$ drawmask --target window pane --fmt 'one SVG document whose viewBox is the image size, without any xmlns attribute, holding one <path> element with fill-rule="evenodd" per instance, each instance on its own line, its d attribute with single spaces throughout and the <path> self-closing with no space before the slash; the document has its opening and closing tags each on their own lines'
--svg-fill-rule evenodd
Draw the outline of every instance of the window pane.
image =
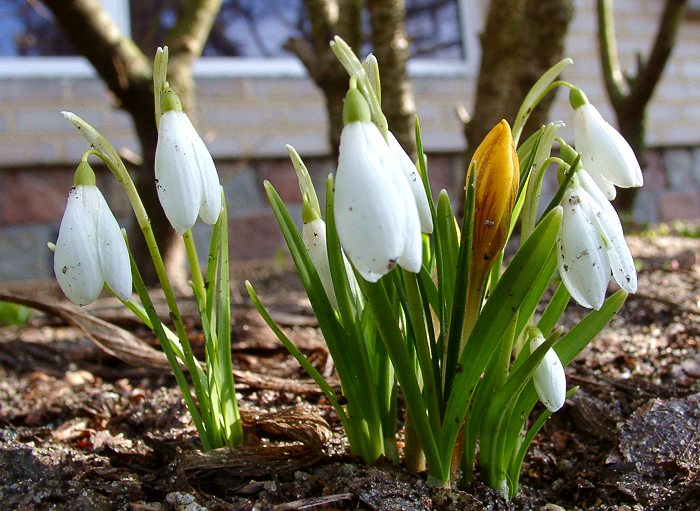
<svg viewBox="0 0 700 511">
<path fill-rule="evenodd" d="M 0 0 L 0 56 L 10 57 L 17 56 L 67 56 L 77 54 L 63 35 L 61 29 L 55 23 L 51 13 L 40 1 L 16 0 Z"/>
<path fill-rule="evenodd" d="M 276 57 L 291 56 L 283 47 L 290 37 L 309 37 L 310 28 L 306 15 L 303 0 L 224 0 L 220 14 L 215 23 L 204 53 L 208 56 Z M 406 0 L 407 32 L 411 41 L 411 54 L 415 57 L 459 60 L 464 58 L 461 38 L 458 0 Z M 176 16 L 176 7 L 160 15 L 163 22 L 173 24 Z M 132 5 L 142 2 L 132 2 Z"/>
</svg>

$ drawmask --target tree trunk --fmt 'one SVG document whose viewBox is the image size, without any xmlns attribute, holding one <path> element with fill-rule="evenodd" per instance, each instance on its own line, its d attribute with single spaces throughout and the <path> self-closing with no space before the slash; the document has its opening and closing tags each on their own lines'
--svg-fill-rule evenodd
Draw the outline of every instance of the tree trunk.
<svg viewBox="0 0 700 511">
<path fill-rule="evenodd" d="M 539 0 L 492 0 L 484 32 L 481 37 L 482 55 L 474 113 L 471 120 L 464 128 L 471 154 L 492 127 L 504 117 L 512 124 L 522 101 L 529 90 L 542 73 L 562 58 L 568 24 L 574 13 L 573 0 L 552 0 L 544 3 Z M 528 124 L 531 132 L 548 120 L 548 111 L 554 98 L 551 94 L 541 102 L 539 107 L 532 113 Z M 522 134 L 527 136 L 527 130 Z"/>
<path fill-rule="evenodd" d="M 468 147 L 466 162 L 471 160 L 473 152 L 493 126 L 504 118 L 512 124 L 524 97 L 535 82 L 545 71 L 562 58 L 566 34 L 574 12 L 573 0 L 492 0 L 481 39 L 482 53 L 474 112 L 464 129 Z M 550 94 L 533 112 L 523 133 L 524 137 L 547 121 L 554 96 Z M 460 201 L 460 212 L 464 204 Z"/>
<path fill-rule="evenodd" d="M 410 55 L 408 38 L 405 29 L 406 10 L 404 0 L 374 0 L 367 3 L 370 17 L 372 47 L 380 68 L 382 96 L 382 108 L 387 118 L 389 128 L 409 155 L 416 156 L 416 149 L 414 128 L 415 104 L 407 72 L 407 63 Z"/>
<path fill-rule="evenodd" d="M 606 91 L 615 112 L 620 132 L 632 148 L 643 169 L 645 165 L 646 139 L 646 110 L 674 47 L 687 6 L 687 0 L 666 0 L 663 8 L 658 27 L 648 59 L 644 60 L 641 55 L 637 55 L 637 68 L 635 73 L 623 73 L 619 62 L 614 27 L 612 0 L 598 0 L 597 5 L 599 51 Z M 633 210 L 638 188 L 619 189 L 614 203 L 616 208 L 620 211 L 629 213 Z"/>
<path fill-rule="evenodd" d="M 329 44 L 334 35 L 340 35 L 357 53 L 362 43 L 362 0 L 305 0 L 305 5 L 312 29 L 311 40 L 301 39 L 290 39 L 285 46 L 300 59 L 311 78 L 324 94 L 329 125 L 328 138 L 331 149 L 336 158 L 343 126 L 342 113 L 342 103 L 348 87 L 349 77 L 330 49 Z M 390 128 L 404 148 L 411 154 L 416 152 L 413 128 L 414 102 L 406 72 L 406 65 L 409 53 L 408 42 L 405 32 L 405 9 L 403 0 L 373 0 L 368 2 L 372 32 L 370 36 L 379 65 L 382 79 L 382 107 Z"/>
</svg>

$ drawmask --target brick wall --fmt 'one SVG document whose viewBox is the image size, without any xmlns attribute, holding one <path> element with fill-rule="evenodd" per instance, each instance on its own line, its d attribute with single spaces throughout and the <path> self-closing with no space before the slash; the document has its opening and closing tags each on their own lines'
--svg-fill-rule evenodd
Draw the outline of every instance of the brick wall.
<svg viewBox="0 0 700 511">
<path fill-rule="evenodd" d="M 20 79 L 0 77 L 0 281 L 50 277 L 52 260 L 44 245 L 55 238 L 75 165 L 86 146 L 83 139 L 58 112 L 72 109 L 106 134 L 117 148 L 139 153 L 127 115 L 115 109 L 108 93 L 98 80 L 88 78 Z M 219 163 L 219 171 L 230 202 L 234 259 L 274 256 L 283 246 L 263 195 L 261 180 L 268 179 L 299 209 L 296 183 L 283 146 L 292 143 L 313 170 L 319 189 L 334 163 L 322 157 L 328 153 L 323 98 L 308 79 L 293 76 L 249 77 L 209 77 L 198 80 L 198 127 Z M 649 110 L 649 151 L 645 187 L 640 193 L 635 215 L 640 222 L 654 222 L 682 218 L 700 218 L 700 17 L 686 17 L 679 42 Z M 473 100 L 474 76 L 415 76 L 413 87 L 436 189 L 447 186 L 457 197 L 463 166 L 460 155 L 465 143 L 453 109 L 458 102 L 470 106 Z M 609 120 L 614 121 L 602 88 L 595 36 L 594 0 L 578 0 L 566 50 L 576 63 L 565 72 L 565 78 L 581 86 Z M 617 28 L 623 65 L 632 65 L 635 51 L 646 52 L 663 3 L 658 0 L 616 0 Z M 126 202 L 112 179 L 102 179 L 108 200 L 125 222 L 128 218 Z M 554 118 L 570 121 L 570 109 L 562 92 L 551 113 Z"/>
</svg>

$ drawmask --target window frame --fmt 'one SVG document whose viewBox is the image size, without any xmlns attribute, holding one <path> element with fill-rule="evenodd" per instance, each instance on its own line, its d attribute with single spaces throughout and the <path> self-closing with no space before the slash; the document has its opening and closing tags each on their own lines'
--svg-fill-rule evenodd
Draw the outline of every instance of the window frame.
<svg viewBox="0 0 700 511">
<path fill-rule="evenodd" d="M 306 77 L 306 72 L 302 64 L 292 56 L 272 58 L 229 57 L 204 57 L 197 60 L 193 68 L 194 78 L 253 78 Z M 462 60 L 410 59 L 408 66 L 409 75 L 414 77 L 427 76 L 472 76 L 476 74 L 480 60 L 480 47 L 477 34 L 481 15 L 477 6 L 478 0 L 456 0 L 459 2 L 460 24 L 464 54 L 468 57 Z M 37 78 L 42 79 L 64 78 L 89 79 L 96 77 L 96 71 L 84 57 L 0 57 L 0 80 Z M 104 6 L 123 33 L 130 33 L 130 26 L 128 0 L 101 0 Z"/>
</svg>

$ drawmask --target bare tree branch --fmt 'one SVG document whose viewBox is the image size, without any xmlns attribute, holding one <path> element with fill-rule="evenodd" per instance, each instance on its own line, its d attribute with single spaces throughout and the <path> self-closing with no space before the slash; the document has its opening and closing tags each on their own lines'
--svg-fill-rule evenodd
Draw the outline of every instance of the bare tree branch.
<svg viewBox="0 0 700 511">
<path fill-rule="evenodd" d="M 44 0 L 45 5 L 49 8 L 69 39 L 78 51 L 87 58 L 120 102 L 122 107 L 128 111 L 139 107 L 141 91 L 151 83 L 151 63 L 131 39 L 122 34 L 99 0 Z"/>
<path fill-rule="evenodd" d="M 415 112 L 415 105 L 407 73 L 407 64 L 409 56 L 409 43 L 405 27 L 406 12 L 404 0 L 374 0 L 368 2 L 371 30 L 371 40 L 374 52 L 379 64 L 382 80 L 382 104 L 390 129 L 407 152 L 414 155 L 416 150 L 413 123 Z"/>
<path fill-rule="evenodd" d="M 665 0 L 664 6 L 648 61 L 638 55 L 636 72 L 623 76 L 618 57 L 615 37 L 612 0 L 598 0 L 597 4 L 599 49 L 606 91 L 615 112 L 620 132 L 630 144 L 641 165 L 645 165 L 646 139 L 646 111 L 655 89 L 661 77 L 676 42 L 688 0 Z M 636 189 L 625 189 L 619 191 L 615 204 L 622 211 L 632 211 L 636 197 Z"/>
<path fill-rule="evenodd" d="M 619 60 L 613 20 L 612 3 L 610 0 L 598 0 L 598 37 L 604 81 L 608 95 L 612 104 L 617 104 L 622 100 L 627 84 L 622 72 Z"/>
</svg>

